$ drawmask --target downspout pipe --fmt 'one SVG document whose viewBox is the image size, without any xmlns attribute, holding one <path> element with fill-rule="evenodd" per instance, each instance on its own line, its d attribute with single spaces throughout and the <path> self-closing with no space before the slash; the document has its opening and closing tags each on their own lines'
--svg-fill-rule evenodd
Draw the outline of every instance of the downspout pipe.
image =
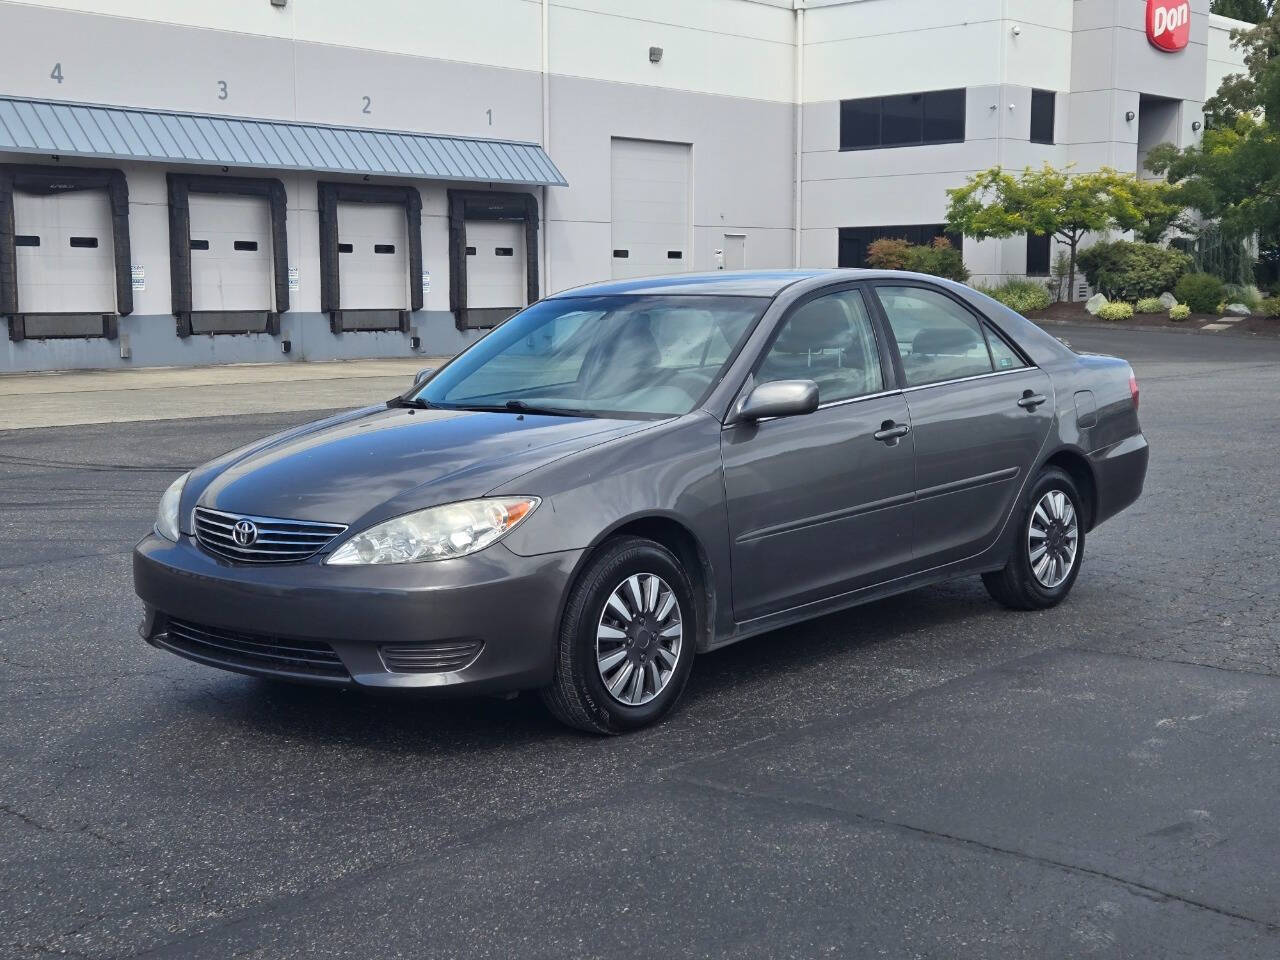
<svg viewBox="0 0 1280 960">
<path fill-rule="evenodd" d="M 794 161 L 793 216 L 794 231 L 793 244 L 793 266 L 798 268 L 801 264 L 802 234 L 802 184 L 804 85 L 804 61 L 805 39 L 804 32 L 805 0 L 793 0 L 795 19 L 795 68 L 794 91 L 795 100 L 794 113 Z"/>
</svg>

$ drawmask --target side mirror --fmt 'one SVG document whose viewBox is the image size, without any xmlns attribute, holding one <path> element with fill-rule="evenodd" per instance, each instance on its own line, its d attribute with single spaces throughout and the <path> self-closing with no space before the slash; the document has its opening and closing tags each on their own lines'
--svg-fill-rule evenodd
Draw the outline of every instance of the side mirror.
<svg viewBox="0 0 1280 960">
<path fill-rule="evenodd" d="M 433 376 L 436 371 L 436 368 L 423 368 L 416 373 L 414 381 L 414 387 L 419 386 Z"/>
<path fill-rule="evenodd" d="M 752 390 L 740 407 L 739 414 L 740 419 L 753 421 L 763 419 L 808 414 L 816 410 L 819 404 L 819 389 L 816 383 L 810 380 L 786 380 L 761 383 Z"/>
</svg>

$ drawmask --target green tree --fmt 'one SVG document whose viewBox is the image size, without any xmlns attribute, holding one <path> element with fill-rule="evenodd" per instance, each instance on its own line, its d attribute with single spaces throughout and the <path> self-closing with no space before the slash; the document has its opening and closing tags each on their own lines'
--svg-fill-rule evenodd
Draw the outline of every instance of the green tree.
<svg viewBox="0 0 1280 960">
<path fill-rule="evenodd" d="M 1154 182 L 1145 185 L 1134 176 L 1108 168 L 1089 173 L 1074 173 L 1069 169 L 1059 170 L 1047 164 L 1040 170 L 1028 168 L 1017 176 L 999 167 L 977 173 L 962 187 L 948 190 L 949 206 L 947 217 L 949 228 L 975 239 L 1001 238 L 1022 234 L 1049 234 L 1060 240 L 1068 249 L 1069 298 L 1073 300 L 1079 244 L 1087 234 L 1114 228 L 1141 230 L 1145 236 L 1163 233 L 1182 209 L 1168 183 Z"/>
<path fill-rule="evenodd" d="M 1280 132 L 1276 118 L 1280 118 L 1280 9 L 1275 10 L 1255 28 L 1233 32 L 1233 39 L 1244 53 L 1247 73 L 1227 77 L 1204 109 L 1211 120 L 1200 144 L 1181 150 L 1168 143 L 1158 146 L 1149 153 L 1146 166 L 1178 186 L 1181 199 L 1208 219 L 1219 219 L 1227 232 L 1237 235 L 1259 233 L 1265 241 L 1280 234 Z"/>
<path fill-rule="evenodd" d="M 1255 23 L 1259 22 L 1271 14 L 1275 8 L 1275 0 L 1213 0 L 1211 7 L 1211 12 L 1224 16 Z"/>
</svg>

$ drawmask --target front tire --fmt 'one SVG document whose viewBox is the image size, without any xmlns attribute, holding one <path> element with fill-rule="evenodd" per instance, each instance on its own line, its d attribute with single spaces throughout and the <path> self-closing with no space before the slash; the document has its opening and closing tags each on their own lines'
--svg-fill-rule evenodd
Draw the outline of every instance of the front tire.
<svg viewBox="0 0 1280 960">
<path fill-rule="evenodd" d="M 1083 556 L 1085 539 L 1085 514 L 1079 492 L 1072 478 L 1058 467 L 1043 469 L 1029 488 L 1016 518 L 1017 539 L 1009 560 L 1003 570 L 983 574 L 983 582 L 991 596 L 1006 607 L 1019 610 L 1047 609 L 1060 603 L 1069 594 L 1078 574 Z"/>
<path fill-rule="evenodd" d="M 636 537 L 623 537 L 607 542 L 582 571 L 570 592 L 560 630 L 555 678 L 540 694 L 554 716 L 572 727 L 600 734 L 616 734 L 654 723 L 672 709 L 682 693 L 692 666 L 699 626 L 693 584 L 676 555 L 656 542 Z"/>
</svg>

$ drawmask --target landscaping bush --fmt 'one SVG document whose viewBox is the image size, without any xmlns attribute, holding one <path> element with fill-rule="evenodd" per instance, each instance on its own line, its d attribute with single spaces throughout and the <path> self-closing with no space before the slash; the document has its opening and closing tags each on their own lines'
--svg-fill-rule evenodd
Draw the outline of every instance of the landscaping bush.
<svg viewBox="0 0 1280 960">
<path fill-rule="evenodd" d="M 946 237 L 937 237 L 929 245 L 913 245 L 900 238 L 887 237 L 878 239 L 869 245 L 867 252 L 867 264 L 876 269 L 912 271 L 962 282 L 969 280 L 969 273 L 964 265 L 962 254 Z"/>
<path fill-rule="evenodd" d="M 984 293 L 1018 313 L 1047 309 L 1051 303 L 1050 293 L 1044 284 L 1030 280 L 1009 280 L 993 288 L 981 288 Z"/>
<path fill-rule="evenodd" d="M 1280 319 L 1280 296 L 1273 296 L 1263 299 L 1260 303 L 1257 312 L 1269 319 Z"/>
<path fill-rule="evenodd" d="M 948 238 L 939 236 L 926 246 L 909 246 L 906 269 L 963 283 L 969 279 L 970 275 L 964 264 L 961 251 L 954 247 Z"/>
<path fill-rule="evenodd" d="M 1263 301 L 1264 296 L 1257 286 L 1251 285 L 1225 284 L 1223 288 L 1223 300 L 1225 304 L 1242 303 L 1254 312 L 1258 311 Z"/>
<path fill-rule="evenodd" d="M 1185 321 L 1191 316 L 1191 310 L 1186 304 L 1177 304 L 1170 309 L 1169 314 L 1169 318 L 1174 321 Z"/>
<path fill-rule="evenodd" d="M 1141 314 L 1156 314 L 1164 311 L 1164 307 L 1159 298 L 1154 297 L 1140 298 L 1134 308 L 1136 313 Z"/>
<path fill-rule="evenodd" d="M 885 237 L 873 241 L 867 248 L 866 260 L 869 266 L 876 269 L 893 270 L 906 270 L 911 246 L 905 239 L 890 237 Z"/>
<path fill-rule="evenodd" d="M 1134 314 L 1134 309 L 1132 305 L 1122 302 L 1109 302 L 1101 307 L 1097 315 L 1100 319 L 1111 321 L 1119 321 L 1131 319 Z"/>
<path fill-rule="evenodd" d="M 1193 313 L 1214 313 L 1223 299 L 1223 285 L 1220 279 L 1210 274 L 1200 273 L 1188 273 L 1179 280 L 1174 290 L 1174 294 L 1180 304 L 1186 305 Z"/>
<path fill-rule="evenodd" d="M 1079 266 L 1090 285 L 1111 299 L 1130 300 L 1153 297 L 1173 288 L 1192 265 L 1192 258 L 1183 252 L 1156 245 L 1121 240 L 1094 244 L 1079 255 Z"/>
</svg>

